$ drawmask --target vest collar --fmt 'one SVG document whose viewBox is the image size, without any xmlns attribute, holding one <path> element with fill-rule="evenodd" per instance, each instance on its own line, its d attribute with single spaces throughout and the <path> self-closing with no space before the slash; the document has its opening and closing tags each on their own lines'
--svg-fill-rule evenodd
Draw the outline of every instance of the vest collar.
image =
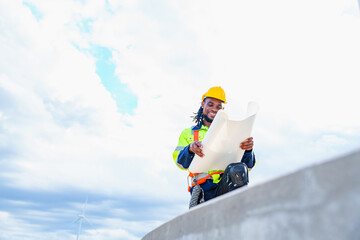
<svg viewBox="0 0 360 240">
<path fill-rule="evenodd" d="M 192 127 L 193 132 L 194 131 L 197 131 L 203 129 L 203 130 L 207 130 L 210 129 L 206 126 L 201 124 L 199 124 Z"/>
</svg>

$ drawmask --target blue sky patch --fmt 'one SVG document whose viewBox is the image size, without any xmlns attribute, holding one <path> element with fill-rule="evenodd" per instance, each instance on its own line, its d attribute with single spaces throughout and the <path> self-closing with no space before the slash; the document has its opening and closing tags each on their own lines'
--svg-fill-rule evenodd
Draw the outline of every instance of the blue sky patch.
<svg viewBox="0 0 360 240">
<path fill-rule="evenodd" d="M 112 10 L 110 3 L 109 2 L 109 0 L 105 0 L 106 11 L 112 14 L 114 14 L 113 8 Z"/>
<path fill-rule="evenodd" d="M 29 8 L 31 12 L 35 17 L 37 21 L 41 20 L 43 18 L 43 14 L 38 10 L 34 4 L 27 2 L 25 2 L 24 0 L 23 5 Z"/>
<path fill-rule="evenodd" d="M 81 23 L 78 24 L 78 26 L 81 32 L 90 33 L 92 29 L 92 24 L 94 21 L 94 20 L 90 18 L 85 18 L 87 19 L 82 19 Z"/>
<path fill-rule="evenodd" d="M 90 52 L 97 59 L 96 64 L 96 72 L 101 79 L 102 83 L 105 87 L 111 94 L 112 98 L 116 101 L 119 113 L 120 112 L 123 114 L 127 113 L 134 116 L 134 110 L 137 106 L 138 97 L 131 92 L 126 84 L 121 83 L 120 79 L 115 75 L 115 71 L 116 67 L 112 59 L 112 54 L 110 49 L 102 46 L 96 45 L 92 45 Z"/>
</svg>

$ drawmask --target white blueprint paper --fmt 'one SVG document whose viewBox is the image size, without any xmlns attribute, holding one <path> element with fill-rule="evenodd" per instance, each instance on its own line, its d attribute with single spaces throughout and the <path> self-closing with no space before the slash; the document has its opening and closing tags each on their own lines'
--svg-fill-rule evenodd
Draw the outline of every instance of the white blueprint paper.
<svg viewBox="0 0 360 240">
<path fill-rule="evenodd" d="M 212 170 L 224 170 L 228 164 L 241 161 L 244 151 L 239 147 L 241 142 L 242 142 L 252 135 L 251 134 L 255 118 L 259 108 L 257 103 L 253 102 L 249 102 L 247 108 L 247 113 L 244 119 L 237 121 L 233 120 L 229 120 L 228 115 L 225 110 L 219 110 L 206 135 L 202 142 L 204 157 L 195 156 L 189 168 L 189 172 L 195 173 L 206 172 Z"/>
</svg>

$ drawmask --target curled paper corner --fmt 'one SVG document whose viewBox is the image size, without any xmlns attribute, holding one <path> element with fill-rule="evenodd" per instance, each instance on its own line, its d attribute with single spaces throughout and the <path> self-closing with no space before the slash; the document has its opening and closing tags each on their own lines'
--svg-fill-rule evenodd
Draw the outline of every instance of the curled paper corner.
<svg viewBox="0 0 360 240">
<path fill-rule="evenodd" d="M 254 101 L 250 101 L 248 102 L 247 111 L 247 115 L 252 115 L 257 114 L 257 113 L 260 109 L 260 107 L 258 103 Z"/>
</svg>

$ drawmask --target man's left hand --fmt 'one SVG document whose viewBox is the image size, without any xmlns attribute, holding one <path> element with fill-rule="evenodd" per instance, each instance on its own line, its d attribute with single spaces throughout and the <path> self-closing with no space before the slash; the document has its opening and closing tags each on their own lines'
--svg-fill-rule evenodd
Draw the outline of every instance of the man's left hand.
<svg viewBox="0 0 360 240">
<path fill-rule="evenodd" d="M 240 148 L 243 150 L 252 150 L 253 146 L 254 146 L 254 142 L 252 137 L 250 137 L 248 138 L 240 144 Z"/>
</svg>

